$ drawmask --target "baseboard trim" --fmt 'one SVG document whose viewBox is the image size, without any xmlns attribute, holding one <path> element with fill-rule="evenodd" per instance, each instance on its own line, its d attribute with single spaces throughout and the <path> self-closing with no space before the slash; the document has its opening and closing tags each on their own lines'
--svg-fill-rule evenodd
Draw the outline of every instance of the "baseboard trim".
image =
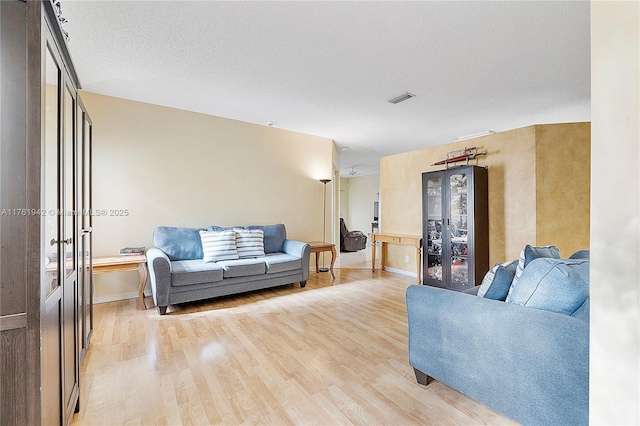
<svg viewBox="0 0 640 426">
<path fill-rule="evenodd" d="M 94 297 L 94 304 L 98 304 L 111 302 L 132 299 L 138 299 L 138 292 L 128 292 L 126 293 L 122 293 L 111 295 L 106 296 Z M 145 291 L 145 297 L 148 297 L 147 293 Z"/>
<path fill-rule="evenodd" d="M 385 266 L 385 271 L 399 274 L 415 278 L 417 278 L 416 272 L 412 272 L 396 268 Z"/>
</svg>

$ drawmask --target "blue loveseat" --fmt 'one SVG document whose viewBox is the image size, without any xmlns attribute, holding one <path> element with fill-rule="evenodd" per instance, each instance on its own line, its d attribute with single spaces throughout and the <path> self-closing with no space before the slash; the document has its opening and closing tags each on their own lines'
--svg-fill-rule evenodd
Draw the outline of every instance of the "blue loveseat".
<svg viewBox="0 0 640 426">
<path fill-rule="evenodd" d="M 281 224 L 263 226 L 259 225 L 244 227 L 226 227 L 212 226 L 207 229 L 163 226 L 155 228 L 153 238 L 154 246 L 146 251 L 147 262 L 153 299 L 160 315 L 165 315 L 168 305 L 188 302 L 299 282 L 303 288 L 309 276 L 310 245 L 303 242 L 287 239 L 285 226 Z M 263 253 L 258 254 L 251 252 L 246 256 L 239 255 L 221 257 L 217 252 L 218 259 L 203 249 L 203 235 L 231 235 L 245 230 L 252 232 L 258 231 L 262 238 L 260 247 Z M 232 244 L 235 249 L 235 236 Z"/>
<path fill-rule="evenodd" d="M 426 385 L 435 379 L 525 425 L 588 425 L 589 375 L 589 308 L 588 281 L 589 261 L 583 250 L 573 259 L 539 258 L 519 263 L 520 275 L 514 284 L 516 268 L 513 264 L 498 265 L 484 279 L 494 279 L 495 289 L 487 289 L 485 284 L 463 293 L 434 287 L 415 285 L 409 287 L 406 293 L 409 333 L 409 363 L 413 367 L 418 383 Z"/>
</svg>

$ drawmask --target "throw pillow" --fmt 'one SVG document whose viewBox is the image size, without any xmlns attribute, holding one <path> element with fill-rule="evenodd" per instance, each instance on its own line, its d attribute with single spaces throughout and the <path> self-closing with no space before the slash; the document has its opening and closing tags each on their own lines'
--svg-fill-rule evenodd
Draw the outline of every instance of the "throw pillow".
<svg viewBox="0 0 640 426">
<path fill-rule="evenodd" d="M 570 259 L 590 259 L 590 251 L 588 250 L 579 250 L 571 255 L 569 258 Z"/>
<path fill-rule="evenodd" d="M 509 290 L 510 295 L 527 265 L 532 261 L 539 258 L 549 258 L 560 259 L 559 249 L 555 246 L 545 246 L 535 247 L 527 244 L 520 253 L 517 269 Z"/>
<path fill-rule="evenodd" d="M 514 260 L 500 264 L 496 264 L 485 276 L 478 290 L 477 296 L 495 300 L 499 300 L 504 301 L 507 296 L 517 268 L 518 260 Z"/>
<path fill-rule="evenodd" d="M 513 287 L 506 300 L 507 303 L 512 303 L 563 314 L 571 315 L 580 308 L 589 296 L 589 261 L 582 259 L 562 259 L 540 258 L 532 261 L 524 270 L 518 282 L 517 286 Z"/>
<path fill-rule="evenodd" d="M 233 260 L 239 258 L 236 243 L 236 233 L 232 230 L 226 231 L 199 231 L 202 243 L 203 253 L 203 262 L 216 262 L 222 260 Z"/>
<path fill-rule="evenodd" d="M 588 322 L 590 321 L 590 297 L 587 297 L 585 301 L 571 316 L 578 319 Z"/>
<path fill-rule="evenodd" d="M 201 241 L 199 234 L 200 228 L 191 228 L 177 227 L 159 226 L 154 229 L 153 238 L 153 245 L 166 253 L 171 261 L 178 260 L 190 260 L 201 259 L 203 256 Z"/>
<path fill-rule="evenodd" d="M 264 243 L 264 232 L 259 229 L 236 229 L 236 242 L 239 258 L 252 258 L 265 256 Z"/>
<path fill-rule="evenodd" d="M 245 227 L 248 229 L 259 229 L 263 230 L 264 234 L 264 242 L 265 254 L 282 252 L 284 243 L 287 237 L 285 228 L 284 224 L 275 224 L 273 225 L 254 225 Z"/>
<path fill-rule="evenodd" d="M 240 229 L 244 229 L 244 227 L 240 226 L 222 227 L 224 226 L 211 225 L 205 230 L 210 231 L 223 231 Z"/>
</svg>

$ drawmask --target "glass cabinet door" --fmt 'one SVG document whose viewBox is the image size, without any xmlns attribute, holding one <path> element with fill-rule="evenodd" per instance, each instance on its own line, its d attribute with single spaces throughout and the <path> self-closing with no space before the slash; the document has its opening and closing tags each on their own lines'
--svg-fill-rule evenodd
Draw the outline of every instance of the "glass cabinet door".
<svg viewBox="0 0 640 426">
<path fill-rule="evenodd" d="M 464 286 L 468 284 L 469 271 L 468 258 L 468 240 L 467 185 L 467 173 L 461 172 L 462 173 L 449 175 L 449 210 L 450 214 L 449 223 L 450 251 L 450 275 L 452 284 Z"/>
<path fill-rule="evenodd" d="M 61 371 L 62 305 L 63 264 L 59 261 L 65 257 L 60 240 L 60 221 L 61 199 L 59 191 L 61 178 L 60 156 L 59 158 L 62 126 L 60 121 L 62 98 L 62 77 L 58 58 L 49 44 L 47 44 L 44 63 L 45 83 L 43 89 L 45 101 L 44 109 L 42 151 L 42 229 L 42 258 L 44 273 L 41 277 L 42 292 L 45 297 L 45 308 L 41 320 L 42 383 L 41 394 L 49 396 L 42 401 L 42 424 L 60 424 L 62 417 Z"/>
<path fill-rule="evenodd" d="M 47 47 L 45 65 L 46 74 L 45 95 L 44 135 L 43 160 L 43 217 L 44 241 L 43 252 L 45 268 L 45 290 L 44 294 L 48 296 L 60 286 L 58 261 L 60 257 L 58 239 L 58 213 L 60 208 L 58 195 L 59 179 L 59 171 L 58 150 L 60 131 L 60 125 L 58 117 L 58 111 L 60 104 L 60 70 L 51 52 Z"/>
<path fill-rule="evenodd" d="M 426 249 L 426 264 L 424 270 L 424 280 L 436 281 L 443 282 L 443 250 L 443 225 L 444 221 L 443 206 L 443 186 L 444 180 L 442 175 L 434 175 L 428 177 L 424 183 L 426 186 L 426 205 L 424 206 L 426 218 L 425 228 L 423 238 Z"/>
<path fill-rule="evenodd" d="M 78 321 L 80 355 L 81 360 L 88 346 L 93 328 L 93 303 L 91 254 L 92 238 L 91 217 L 90 213 L 91 207 L 91 121 L 80 99 L 77 99 L 77 127 L 78 155 L 77 164 L 79 232 L 78 285 Z"/>
</svg>

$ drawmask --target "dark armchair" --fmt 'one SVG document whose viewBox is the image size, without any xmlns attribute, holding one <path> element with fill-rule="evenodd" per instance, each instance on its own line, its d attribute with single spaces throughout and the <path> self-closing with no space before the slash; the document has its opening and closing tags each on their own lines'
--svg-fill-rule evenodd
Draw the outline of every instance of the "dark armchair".
<svg viewBox="0 0 640 426">
<path fill-rule="evenodd" d="M 367 237 L 360 231 L 348 231 L 345 223 L 343 218 L 340 218 L 340 252 L 353 252 L 367 248 L 366 247 Z"/>
</svg>

